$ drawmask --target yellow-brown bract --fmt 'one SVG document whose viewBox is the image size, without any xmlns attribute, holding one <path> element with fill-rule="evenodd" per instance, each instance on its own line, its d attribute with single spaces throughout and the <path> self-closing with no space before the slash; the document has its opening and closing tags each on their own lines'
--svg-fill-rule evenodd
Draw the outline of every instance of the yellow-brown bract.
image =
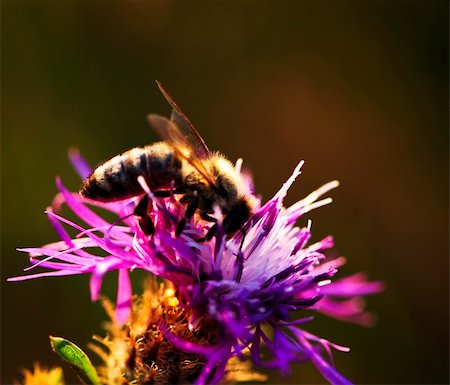
<svg viewBox="0 0 450 385">
<path fill-rule="evenodd" d="M 164 141 L 139 148 L 135 148 L 116 156 L 97 167 L 84 182 L 80 192 L 83 197 L 97 201 L 106 202 L 117 201 L 138 196 L 144 196 L 134 211 L 140 219 L 141 228 L 149 234 L 153 231 L 153 225 L 149 217 L 149 199 L 138 180 L 141 175 L 146 183 L 156 197 L 166 197 L 172 194 L 182 194 L 180 202 L 186 205 L 185 221 L 197 211 L 204 220 L 215 222 L 214 211 L 215 206 L 219 207 L 223 215 L 223 225 L 226 233 L 230 234 L 240 229 L 249 218 L 255 207 L 255 198 L 240 172 L 223 155 L 210 151 L 190 121 L 183 113 L 161 84 L 157 82 L 159 88 L 172 108 L 171 120 L 153 114 L 148 116 L 149 122 Z M 183 222 L 177 232 L 181 232 L 185 224 Z"/>
</svg>

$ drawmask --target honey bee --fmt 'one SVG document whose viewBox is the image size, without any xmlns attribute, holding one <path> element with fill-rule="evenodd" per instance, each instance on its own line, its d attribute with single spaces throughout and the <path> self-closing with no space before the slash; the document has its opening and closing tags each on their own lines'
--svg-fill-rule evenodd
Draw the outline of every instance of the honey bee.
<svg viewBox="0 0 450 385">
<path fill-rule="evenodd" d="M 144 232 L 151 235 L 155 230 L 149 215 L 150 199 L 139 182 L 137 177 L 142 176 L 155 197 L 168 197 L 172 194 L 182 194 L 179 201 L 185 205 L 185 215 L 176 228 L 177 237 L 182 231 L 187 221 L 197 212 L 203 220 L 216 222 L 214 207 L 218 205 L 223 215 L 223 227 L 226 234 L 231 234 L 239 230 L 252 214 L 255 208 L 256 199 L 239 171 L 222 154 L 210 151 L 200 135 L 163 86 L 157 81 L 158 88 L 172 108 L 170 120 L 159 115 L 151 114 L 146 118 L 163 140 L 143 147 L 134 148 L 114 157 L 97 167 L 84 182 L 80 190 L 81 196 L 95 201 L 106 202 L 118 201 L 134 197 L 143 196 L 134 211 Z M 218 226 L 214 223 L 207 234 L 207 238 L 213 236 Z"/>
</svg>

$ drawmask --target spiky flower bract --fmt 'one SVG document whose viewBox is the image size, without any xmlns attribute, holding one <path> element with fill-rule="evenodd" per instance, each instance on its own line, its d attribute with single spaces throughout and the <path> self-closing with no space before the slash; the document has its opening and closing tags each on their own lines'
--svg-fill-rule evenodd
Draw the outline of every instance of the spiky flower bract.
<svg viewBox="0 0 450 385">
<path fill-rule="evenodd" d="M 174 331 L 166 317 L 160 317 L 156 326 L 170 344 L 180 351 L 200 357 L 201 366 L 195 376 L 195 384 L 218 384 L 224 377 L 229 359 L 246 360 L 245 350 L 249 350 L 252 362 L 258 367 L 278 370 L 285 375 L 289 373 L 292 363 L 311 360 L 326 379 L 333 384 L 350 383 L 330 363 L 331 347 L 345 352 L 349 350 L 307 332 L 304 327 L 313 320 L 312 311 L 319 312 L 338 319 L 365 325 L 371 324 L 371 316 L 363 310 L 360 297 L 382 291 L 381 282 L 369 282 L 360 274 L 332 281 L 339 268 L 346 262 L 343 258 L 328 260 L 323 252 L 333 246 L 333 239 L 329 237 L 311 244 L 311 221 L 303 227 L 296 226 L 297 221 L 311 210 L 331 202 L 330 198 L 317 201 L 324 194 L 338 185 L 336 181 L 328 183 L 290 207 L 283 207 L 283 200 L 290 186 L 300 174 L 302 161 L 288 180 L 274 197 L 257 209 L 241 231 L 227 235 L 221 225 L 221 212 L 216 209 L 217 227 L 214 237 L 206 242 L 204 237 L 211 225 L 196 215 L 191 219 L 180 236 L 176 236 L 177 225 L 184 217 L 185 207 L 176 195 L 165 198 L 155 198 L 142 178 L 141 183 L 153 205 L 150 216 L 155 228 L 154 235 L 145 235 L 132 213 L 139 201 L 139 197 L 111 203 L 89 202 L 67 189 L 58 178 L 57 183 L 60 192 L 46 213 L 62 241 L 37 248 L 21 249 L 30 254 L 31 268 L 40 266 L 51 270 L 13 279 L 18 280 L 48 276 L 59 276 L 90 273 L 91 277 L 90 286 L 92 299 L 98 299 L 103 275 L 112 270 L 119 270 L 116 318 L 120 324 L 128 320 L 131 303 L 131 289 L 129 273 L 136 269 L 141 269 L 171 282 L 174 286 L 179 307 L 189 315 L 186 324 L 187 333 L 203 333 L 206 326 L 216 331 L 208 341 L 194 341 Z M 90 169 L 78 153 L 72 153 L 73 162 L 83 179 L 89 175 Z M 62 204 L 66 204 L 84 224 L 77 224 L 57 214 Z M 91 206 L 99 206 L 118 216 L 112 224 L 101 217 Z M 67 226 L 78 232 L 74 238 L 68 234 Z M 239 173 L 241 163 L 237 163 Z"/>
<path fill-rule="evenodd" d="M 29 385 L 64 385 L 64 381 L 62 368 L 58 367 L 53 368 L 49 369 L 42 367 L 39 363 L 35 363 L 33 370 L 28 370 L 26 369 L 22 371 L 24 377 L 21 382 L 15 382 L 14 385 L 20 385 L 18 384 Z"/>
</svg>

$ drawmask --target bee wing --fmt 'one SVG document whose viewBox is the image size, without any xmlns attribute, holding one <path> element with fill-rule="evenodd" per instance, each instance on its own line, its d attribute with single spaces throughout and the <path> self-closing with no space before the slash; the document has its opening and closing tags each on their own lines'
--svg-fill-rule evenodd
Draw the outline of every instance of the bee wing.
<svg viewBox="0 0 450 385">
<path fill-rule="evenodd" d="M 196 149 L 192 147 L 191 142 L 173 121 L 159 115 L 151 114 L 147 117 L 151 126 L 153 127 L 163 140 L 167 142 L 174 150 L 176 154 L 191 164 L 206 180 L 213 188 L 214 186 L 213 179 L 210 174 L 206 169 L 203 163 L 205 157 L 200 157 Z"/>
<path fill-rule="evenodd" d="M 179 135 L 184 136 L 183 145 L 191 149 L 192 151 L 192 155 L 200 159 L 209 157 L 210 152 L 203 139 L 186 116 L 181 110 L 171 96 L 159 81 L 156 81 L 158 87 L 165 98 L 172 108 L 171 121 L 178 127 Z"/>
</svg>

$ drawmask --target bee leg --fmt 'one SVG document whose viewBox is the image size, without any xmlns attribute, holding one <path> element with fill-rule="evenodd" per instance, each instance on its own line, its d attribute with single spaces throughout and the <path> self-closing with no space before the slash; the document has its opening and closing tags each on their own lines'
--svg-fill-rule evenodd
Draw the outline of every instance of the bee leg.
<svg viewBox="0 0 450 385">
<path fill-rule="evenodd" d="M 153 195 L 158 198 L 166 198 L 171 196 L 171 191 L 169 190 L 160 190 L 156 191 L 153 191 Z"/>
<path fill-rule="evenodd" d="M 243 245 L 245 238 L 247 234 L 245 230 L 241 228 L 239 230 L 242 234 L 242 239 L 240 243 L 239 249 L 236 255 L 236 260 L 237 268 L 235 272 L 234 280 L 237 282 L 240 282 L 242 277 L 244 264 L 244 256 L 242 250 Z"/>
<path fill-rule="evenodd" d="M 214 223 L 211 227 L 207 232 L 205 236 L 201 238 L 197 239 L 198 244 L 199 243 L 202 243 L 210 240 L 213 238 L 217 231 L 217 223 Z"/>
<path fill-rule="evenodd" d="M 142 217 L 147 216 L 148 212 L 148 209 L 150 205 L 151 201 L 148 195 L 146 193 L 140 200 L 133 212 L 133 215 L 140 217 Z"/>
<path fill-rule="evenodd" d="M 174 194 L 184 194 L 185 192 L 185 188 L 183 187 L 179 187 L 173 190 L 161 190 L 153 191 L 153 195 L 158 198 L 167 198 L 173 195 Z"/>
<path fill-rule="evenodd" d="M 150 236 L 148 235 L 153 235 L 155 232 L 155 227 L 153 221 L 150 216 L 145 216 L 147 217 L 140 218 L 138 219 L 139 225 L 144 234 Z"/>
<path fill-rule="evenodd" d="M 192 200 L 188 203 L 185 213 L 185 217 L 188 219 L 189 219 L 193 216 L 195 212 L 198 207 L 199 203 L 199 198 L 197 192 L 194 192 Z"/>
<path fill-rule="evenodd" d="M 205 241 L 208 241 L 212 239 L 216 233 L 217 229 L 217 223 L 214 223 L 208 231 L 204 238 Z"/>
<path fill-rule="evenodd" d="M 139 226 L 145 235 L 153 235 L 155 231 L 155 227 L 153 222 L 151 218 L 148 214 L 149 207 L 151 206 L 151 200 L 147 194 L 141 198 L 135 209 L 133 213 L 138 219 Z"/>
<path fill-rule="evenodd" d="M 205 220 L 205 221 L 212 222 L 217 222 L 217 219 L 211 216 L 207 213 L 205 212 L 201 212 L 200 214 L 201 218 Z"/>
<path fill-rule="evenodd" d="M 201 212 L 200 215 L 203 220 L 210 222 L 214 222 L 214 223 L 208 231 L 204 238 L 200 238 L 202 239 L 198 240 L 202 242 L 211 240 L 215 234 L 217 230 L 217 219 L 205 212 Z"/>
<path fill-rule="evenodd" d="M 246 231 L 242 228 L 240 228 L 239 231 L 241 232 L 242 236 L 242 238 L 239 249 L 241 252 L 243 245 L 243 244 L 247 235 Z"/>
<path fill-rule="evenodd" d="M 242 278 L 244 261 L 244 256 L 241 250 L 240 249 L 236 255 L 236 260 L 237 268 L 234 275 L 234 280 L 239 283 L 240 282 Z"/>
<path fill-rule="evenodd" d="M 185 195 L 178 201 L 182 204 L 187 204 L 191 202 L 192 201 L 192 197 L 188 195 Z"/>
<path fill-rule="evenodd" d="M 175 234 L 177 238 L 178 237 L 179 237 L 184 229 L 184 228 L 186 224 L 186 217 L 183 217 L 177 225 L 176 232 Z"/>
<path fill-rule="evenodd" d="M 198 195 L 195 191 L 193 195 L 193 196 L 188 198 L 188 196 L 184 196 L 180 201 L 180 202 L 184 203 L 188 202 L 185 212 L 184 216 L 178 224 L 176 230 L 176 236 L 178 237 L 182 232 L 187 222 L 194 214 L 198 207 L 199 201 Z"/>
<path fill-rule="evenodd" d="M 173 194 L 185 194 L 186 192 L 186 188 L 184 187 L 178 187 L 173 190 Z"/>
</svg>

